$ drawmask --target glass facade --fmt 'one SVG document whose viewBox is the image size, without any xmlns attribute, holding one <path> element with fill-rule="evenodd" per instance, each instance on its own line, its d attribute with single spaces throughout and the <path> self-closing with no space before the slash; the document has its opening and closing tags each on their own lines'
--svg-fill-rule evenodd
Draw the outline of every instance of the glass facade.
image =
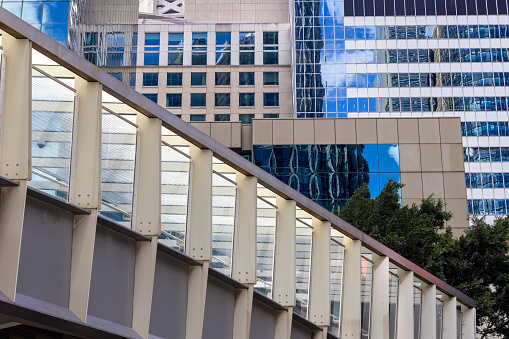
<svg viewBox="0 0 509 339">
<path fill-rule="evenodd" d="M 307 197 L 332 211 L 341 209 L 357 188 L 366 183 L 372 195 L 376 197 L 385 184 L 391 177 L 396 181 L 400 181 L 399 154 L 399 148 L 397 144 L 371 144 L 367 145 L 253 145 L 253 162 Z"/>
</svg>

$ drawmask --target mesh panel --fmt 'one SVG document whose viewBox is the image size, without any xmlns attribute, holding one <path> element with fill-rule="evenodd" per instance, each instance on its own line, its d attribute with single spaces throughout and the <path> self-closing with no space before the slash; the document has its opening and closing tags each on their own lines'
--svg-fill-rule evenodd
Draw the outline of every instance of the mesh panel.
<svg viewBox="0 0 509 339">
<path fill-rule="evenodd" d="M 330 245 L 331 250 L 330 267 L 331 278 L 330 289 L 331 304 L 330 317 L 330 325 L 327 331 L 339 338 L 340 312 L 340 307 L 342 287 L 343 260 L 344 250 L 343 246 L 339 245 L 338 242 L 342 243 L 342 238 L 334 237 L 335 241 L 331 241 Z"/>
<path fill-rule="evenodd" d="M 277 209 L 275 207 L 261 199 L 257 199 L 257 282 L 255 286 L 256 291 L 268 297 L 272 297 L 272 283 L 273 279 L 274 257 L 275 233 Z"/>
<path fill-rule="evenodd" d="M 294 312 L 306 318 L 308 314 L 309 286 L 310 276 L 311 252 L 312 229 L 297 219 L 296 226 L 296 297 L 297 295 L 296 306 Z"/>
</svg>

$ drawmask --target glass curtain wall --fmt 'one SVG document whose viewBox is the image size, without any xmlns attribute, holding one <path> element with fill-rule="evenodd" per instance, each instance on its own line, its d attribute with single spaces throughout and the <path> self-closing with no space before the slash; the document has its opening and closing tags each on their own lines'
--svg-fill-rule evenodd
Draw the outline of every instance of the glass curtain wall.
<svg viewBox="0 0 509 339">
<path fill-rule="evenodd" d="M 161 236 L 158 238 L 160 242 L 180 252 L 185 253 L 187 222 L 189 192 L 190 182 L 191 160 L 189 156 L 189 147 L 181 148 L 177 148 L 168 144 L 163 142 L 162 149 L 161 195 Z"/>
<path fill-rule="evenodd" d="M 32 179 L 29 185 L 66 200 L 68 199 L 71 161 L 71 150 L 75 105 L 75 92 L 72 86 L 75 79 L 56 79 L 34 68 L 32 72 Z"/>
</svg>

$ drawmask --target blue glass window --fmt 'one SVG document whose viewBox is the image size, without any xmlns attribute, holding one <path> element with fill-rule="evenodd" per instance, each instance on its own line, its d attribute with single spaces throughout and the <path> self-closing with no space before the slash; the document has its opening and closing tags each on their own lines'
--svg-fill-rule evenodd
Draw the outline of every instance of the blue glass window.
<svg viewBox="0 0 509 339">
<path fill-rule="evenodd" d="M 279 106 L 279 93 L 263 93 L 263 105 L 266 106 Z"/>
<path fill-rule="evenodd" d="M 171 93 L 166 95 L 166 107 L 181 107 L 182 105 L 182 94 L 175 94 Z"/>
<path fill-rule="evenodd" d="M 143 86 L 158 86 L 158 73 L 143 73 Z"/>
<path fill-rule="evenodd" d="M 191 86 L 205 86 L 206 84 L 206 73 L 191 73 Z"/>
<path fill-rule="evenodd" d="M 240 107 L 253 106 L 255 105 L 255 94 L 253 93 L 239 93 L 239 105 Z"/>
<path fill-rule="evenodd" d="M 191 93 L 191 101 L 190 106 L 193 107 L 205 107 L 206 105 L 206 93 Z"/>
<path fill-rule="evenodd" d="M 167 73 L 167 86 L 182 86 L 182 73 Z"/>
<path fill-rule="evenodd" d="M 54 2 L 50 2 L 46 1 L 44 3 L 42 21 L 43 24 L 67 24 L 69 19 L 69 2 L 65 1 Z"/>
<path fill-rule="evenodd" d="M 156 103 L 157 103 L 157 96 L 158 96 L 157 94 L 147 93 L 143 93 L 144 96 Z"/>
<path fill-rule="evenodd" d="M 230 105 L 230 93 L 216 93 L 215 96 L 215 106 L 222 107 L 229 107 Z"/>
</svg>

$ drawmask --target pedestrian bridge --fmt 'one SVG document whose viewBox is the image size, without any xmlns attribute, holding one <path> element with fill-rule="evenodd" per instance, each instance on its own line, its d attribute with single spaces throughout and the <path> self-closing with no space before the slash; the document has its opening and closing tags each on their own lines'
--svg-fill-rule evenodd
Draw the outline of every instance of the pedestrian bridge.
<svg viewBox="0 0 509 339">
<path fill-rule="evenodd" d="M 77 55 L 8 12 L 0 8 L 1 45 L 0 114 L 0 338 L 211 338 L 260 339 L 271 338 L 475 339 L 475 302 L 466 296 L 363 233 Z"/>
</svg>

